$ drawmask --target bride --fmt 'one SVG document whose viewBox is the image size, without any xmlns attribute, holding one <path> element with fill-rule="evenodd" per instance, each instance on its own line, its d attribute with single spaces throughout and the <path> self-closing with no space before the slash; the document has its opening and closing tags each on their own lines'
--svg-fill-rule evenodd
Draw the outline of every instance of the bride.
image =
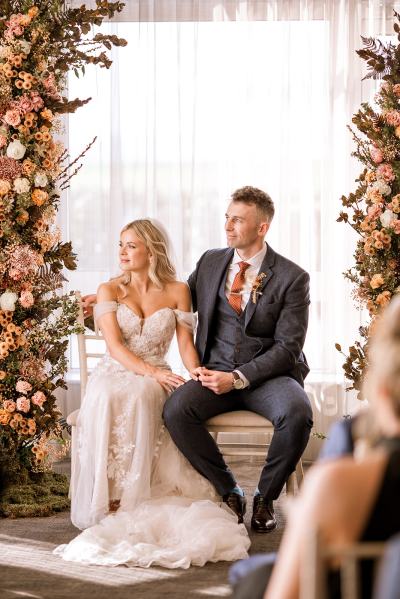
<svg viewBox="0 0 400 599">
<path fill-rule="evenodd" d="M 165 236 L 149 219 L 132 221 L 121 231 L 119 257 L 123 275 L 99 286 L 94 315 L 106 341 L 107 349 L 104 357 L 90 376 L 77 424 L 78 452 L 72 469 L 71 490 L 71 518 L 74 525 L 85 530 L 68 544 L 56 548 L 54 552 L 67 560 L 90 564 L 142 566 L 159 565 L 169 568 L 182 568 L 220 560 L 232 561 L 246 557 L 250 542 L 243 524 L 238 525 L 236 517 L 225 504 L 221 504 L 212 485 L 196 471 L 176 448 L 162 422 L 161 416 L 164 402 L 170 392 L 186 382 L 181 376 L 173 373 L 166 362 L 165 357 L 175 332 L 182 361 L 191 375 L 200 364 L 193 341 L 193 319 L 190 292 L 186 284 L 176 280 L 175 270 L 170 260 Z"/>
</svg>

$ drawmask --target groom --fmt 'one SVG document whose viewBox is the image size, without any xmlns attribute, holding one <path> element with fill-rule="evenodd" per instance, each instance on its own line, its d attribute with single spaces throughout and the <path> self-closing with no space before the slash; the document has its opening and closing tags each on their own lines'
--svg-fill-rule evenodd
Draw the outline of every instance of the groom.
<svg viewBox="0 0 400 599">
<path fill-rule="evenodd" d="M 242 522 L 246 507 L 246 499 L 205 425 L 208 419 L 222 413 L 237 410 L 249 410 L 264 416 L 274 424 L 274 434 L 254 497 L 251 525 L 256 532 L 266 533 L 277 527 L 272 502 L 278 497 L 288 477 L 292 473 L 306 446 L 312 424 L 312 410 L 302 384 L 309 370 L 302 350 L 307 330 L 309 298 L 309 275 L 297 265 L 275 252 L 264 240 L 274 214 L 274 205 L 268 194 L 256 188 L 247 186 L 234 192 L 227 209 L 225 226 L 228 248 L 210 250 L 204 253 L 188 281 L 192 296 L 193 310 L 199 312 L 196 345 L 202 365 L 191 372 L 192 380 L 175 390 L 166 402 L 163 415 L 168 429 L 176 445 L 194 467 L 214 485 L 217 491 Z"/>
</svg>

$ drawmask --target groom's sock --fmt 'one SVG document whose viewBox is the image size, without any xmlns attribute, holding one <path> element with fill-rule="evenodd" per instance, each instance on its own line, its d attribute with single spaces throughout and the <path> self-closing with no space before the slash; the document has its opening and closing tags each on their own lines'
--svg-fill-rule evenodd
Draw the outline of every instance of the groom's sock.
<svg viewBox="0 0 400 599">
<path fill-rule="evenodd" d="M 238 485 L 237 485 L 229 492 L 231 493 L 235 493 L 243 497 L 244 497 L 244 493 L 240 486 Z"/>
</svg>

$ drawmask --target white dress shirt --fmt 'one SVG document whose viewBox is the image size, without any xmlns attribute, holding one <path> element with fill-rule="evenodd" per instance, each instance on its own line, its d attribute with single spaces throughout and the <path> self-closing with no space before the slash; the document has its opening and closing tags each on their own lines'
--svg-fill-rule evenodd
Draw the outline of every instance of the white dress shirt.
<svg viewBox="0 0 400 599">
<path fill-rule="evenodd" d="M 229 298 L 230 293 L 235 276 L 240 271 L 239 262 L 243 261 L 250 265 L 245 272 L 245 281 L 241 293 L 241 309 L 244 310 L 250 298 L 252 287 L 259 272 L 267 251 L 267 246 L 265 242 L 263 247 L 259 252 L 249 259 L 243 260 L 235 249 L 233 257 L 229 267 L 228 268 L 225 291 L 227 298 Z M 248 380 L 239 370 L 235 370 L 245 384 L 246 388 L 250 384 Z"/>
<path fill-rule="evenodd" d="M 239 255 L 235 248 L 233 258 L 228 269 L 228 275 L 227 273 L 225 293 L 228 299 L 235 276 L 240 271 L 239 262 L 243 261 L 250 265 L 245 272 L 245 282 L 241 294 L 241 307 L 243 311 L 247 303 L 248 303 L 254 282 L 258 274 L 267 251 L 267 246 L 265 243 L 264 246 L 259 252 L 249 259 L 243 260 Z"/>
</svg>

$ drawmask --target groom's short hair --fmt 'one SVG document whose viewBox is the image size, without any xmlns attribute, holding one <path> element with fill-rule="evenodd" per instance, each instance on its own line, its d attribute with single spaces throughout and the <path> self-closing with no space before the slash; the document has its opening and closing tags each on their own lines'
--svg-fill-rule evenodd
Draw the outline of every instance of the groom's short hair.
<svg viewBox="0 0 400 599">
<path fill-rule="evenodd" d="M 257 188 L 250 186 L 245 186 L 233 192 L 231 200 L 235 202 L 241 202 L 250 205 L 255 205 L 261 217 L 266 219 L 269 224 L 272 220 L 275 212 L 274 203 L 267 193 Z"/>
</svg>

